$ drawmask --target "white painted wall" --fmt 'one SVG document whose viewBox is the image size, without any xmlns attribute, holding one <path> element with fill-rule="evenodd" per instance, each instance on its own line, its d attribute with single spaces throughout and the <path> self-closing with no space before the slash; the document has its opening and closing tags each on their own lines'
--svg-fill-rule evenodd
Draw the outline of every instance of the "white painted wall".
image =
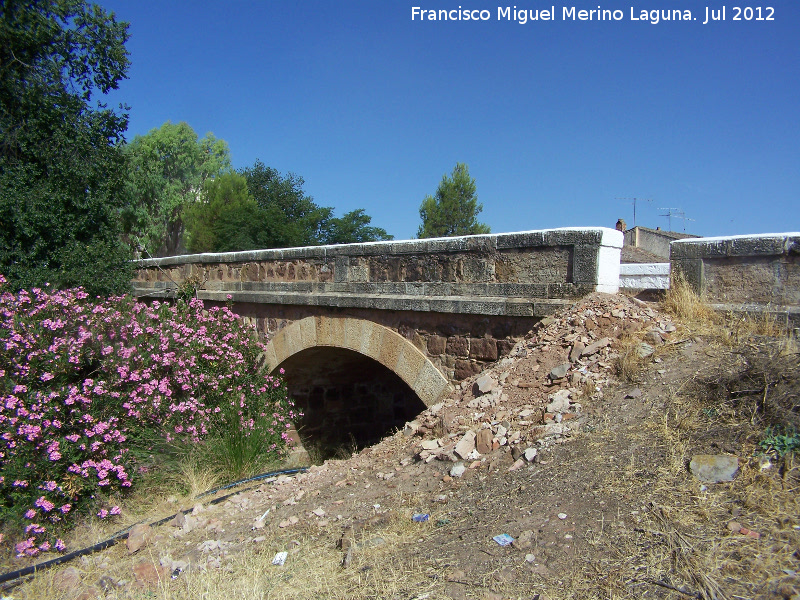
<svg viewBox="0 0 800 600">
<path fill-rule="evenodd" d="M 631 263 L 629 264 L 621 264 L 620 269 L 619 284 L 620 288 L 637 289 L 657 289 L 661 290 L 669 289 L 670 277 L 670 263 Z"/>
</svg>

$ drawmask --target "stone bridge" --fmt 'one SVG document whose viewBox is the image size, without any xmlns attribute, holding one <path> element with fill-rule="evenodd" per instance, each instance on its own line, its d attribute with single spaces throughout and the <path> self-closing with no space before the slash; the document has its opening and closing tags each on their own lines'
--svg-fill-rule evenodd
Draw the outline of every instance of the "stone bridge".
<svg viewBox="0 0 800 600">
<path fill-rule="evenodd" d="M 430 239 L 192 255 L 139 261 L 133 287 L 139 298 L 174 298 L 178 290 L 196 288 L 198 297 L 208 303 L 232 302 L 234 311 L 255 324 L 260 334 L 271 341 L 266 359 L 269 370 L 284 368 L 290 392 L 306 413 L 305 431 L 344 431 L 366 444 L 434 403 L 455 383 L 481 371 L 486 364 L 500 359 L 539 320 L 591 292 L 617 292 L 622 233 L 608 228 L 583 228 Z"/>
</svg>

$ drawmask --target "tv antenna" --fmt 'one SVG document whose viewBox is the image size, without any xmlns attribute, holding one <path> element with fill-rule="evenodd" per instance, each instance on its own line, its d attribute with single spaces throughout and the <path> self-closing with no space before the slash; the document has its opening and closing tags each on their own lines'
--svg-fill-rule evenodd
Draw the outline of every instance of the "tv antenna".
<svg viewBox="0 0 800 600">
<path fill-rule="evenodd" d="M 671 224 L 671 219 L 674 217 L 680 219 L 684 221 L 683 228 L 684 233 L 686 229 L 685 225 L 686 221 L 696 221 L 693 219 L 687 218 L 684 211 L 678 208 L 660 208 L 657 210 L 663 210 L 667 211 L 666 214 L 659 215 L 668 218 L 668 231 L 672 231 Z"/>
<path fill-rule="evenodd" d="M 645 201 L 648 202 L 652 202 L 654 199 L 644 198 L 638 198 L 634 197 L 630 198 L 622 198 L 618 197 L 614 199 L 626 201 L 631 201 L 633 205 L 633 226 L 636 227 L 636 206 L 637 202 Z"/>
</svg>

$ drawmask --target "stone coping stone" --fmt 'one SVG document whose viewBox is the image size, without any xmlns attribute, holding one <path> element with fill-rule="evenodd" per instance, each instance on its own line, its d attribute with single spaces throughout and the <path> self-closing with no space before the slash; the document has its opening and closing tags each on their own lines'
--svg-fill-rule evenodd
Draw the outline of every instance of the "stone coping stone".
<svg viewBox="0 0 800 600">
<path fill-rule="evenodd" d="M 460 296 L 428 297 L 401 295 L 385 296 L 381 295 L 332 293 L 328 294 L 312 294 L 281 292 L 259 292 L 228 290 L 197 290 L 199 299 L 220 302 L 226 302 L 230 295 L 233 302 L 242 303 L 350 308 L 483 315 L 526 317 L 540 317 L 549 315 L 566 306 L 571 304 L 575 301 L 548 298 L 539 300 L 535 299 L 496 297 L 468 297 Z M 164 298 L 171 298 L 174 288 L 162 287 L 160 288 L 137 288 L 133 291 L 137 297 Z"/>
<path fill-rule="evenodd" d="M 421 254 L 456 252 L 488 252 L 505 249 L 573 245 L 623 248 L 623 234 L 613 229 L 601 227 L 584 228 L 560 228 L 520 232 L 399 241 L 386 241 L 362 243 L 217 253 L 194 254 L 160 258 L 140 259 L 134 262 L 142 268 L 197 263 L 205 264 L 257 262 L 262 261 L 309 259 L 326 259 L 338 256 L 351 256 Z"/>
<path fill-rule="evenodd" d="M 666 262 L 664 263 L 628 263 L 620 265 L 620 275 L 670 275 L 670 263 Z"/>
<path fill-rule="evenodd" d="M 795 254 L 800 252 L 800 232 L 789 232 L 787 233 L 776 233 L 685 239 L 671 242 L 670 247 L 670 260 L 683 259 L 718 258 L 747 256 Z"/>
</svg>

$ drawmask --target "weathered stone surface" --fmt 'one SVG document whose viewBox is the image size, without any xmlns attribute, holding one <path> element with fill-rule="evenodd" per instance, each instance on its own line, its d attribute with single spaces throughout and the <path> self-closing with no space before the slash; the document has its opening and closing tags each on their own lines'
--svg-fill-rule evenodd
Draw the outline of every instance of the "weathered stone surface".
<svg viewBox="0 0 800 600">
<path fill-rule="evenodd" d="M 475 443 L 476 441 L 476 433 L 470 430 L 469 429 L 457 444 L 454 451 L 460 458 L 465 459 L 476 447 Z"/>
<path fill-rule="evenodd" d="M 478 365 L 467 360 L 455 360 L 454 379 L 459 381 L 468 378 L 481 371 Z"/>
<path fill-rule="evenodd" d="M 569 358 L 570 362 L 576 362 L 580 357 L 585 348 L 584 344 L 580 341 L 576 341 L 573 346 L 570 352 Z"/>
<path fill-rule="evenodd" d="M 716 483 L 733 481 L 735 475 L 738 470 L 738 458 L 734 456 L 724 455 L 693 455 L 689 468 L 692 474 L 701 481 L 709 483 Z"/>
<path fill-rule="evenodd" d="M 427 343 L 427 350 L 429 355 L 439 355 L 445 353 L 447 339 L 441 336 L 433 335 L 428 338 Z"/>
<path fill-rule="evenodd" d="M 138 587 L 144 589 L 152 589 L 158 586 L 160 580 L 164 578 L 167 574 L 165 568 L 156 566 L 150 562 L 146 561 L 142 561 L 133 567 L 133 573 Z"/>
<path fill-rule="evenodd" d="M 656 350 L 651 345 L 644 342 L 640 342 L 636 347 L 636 351 L 639 357 L 645 358 L 653 354 Z"/>
<path fill-rule="evenodd" d="M 491 375 L 487 374 L 477 379 L 475 383 L 474 390 L 476 396 L 478 395 L 490 393 L 497 387 L 497 383 Z"/>
<path fill-rule="evenodd" d="M 146 524 L 136 524 L 129 532 L 126 544 L 129 554 L 135 553 L 148 544 L 152 536 L 152 528 Z"/>
<path fill-rule="evenodd" d="M 570 367 L 570 363 L 564 363 L 553 368 L 548 376 L 552 379 L 555 380 L 565 377 Z"/>
<path fill-rule="evenodd" d="M 560 390 L 549 397 L 550 401 L 546 408 L 546 413 L 564 413 L 569 411 L 569 403 L 570 392 L 567 390 Z"/>
<path fill-rule="evenodd" d="M 596 353 L 601 349 L 609 345 L 610 345 L 611 341 L 609 337 L 604 337 L 588 346 L 581 352 L 581 356 L 591 356 Z M 603 319 L 603 317 L 600 318 Z"/>
<path fill-rule="evenodd" d="M 451 337 L 447 339 L 446 350 L 447 353 L 455 356 L 467 357 L 469 354 L 469 342 L 467 338 L 461 337 Z"/>
<path fill-rule="evenodd" d="M 492 433 L 490 429 L 482 429 L 477 433 L 476 440 L 476 450 L 481 454 L 487 454 L 492 451 L 492 441 L 493 437 Z"/>
<path fill-rule="evenodd" d="M 497 342 L 493 339 L 481 339 L 471 338 L 469 345 L 469 357 L 480 360 L 494 361 L 498 359 Z"/>
</svg>

